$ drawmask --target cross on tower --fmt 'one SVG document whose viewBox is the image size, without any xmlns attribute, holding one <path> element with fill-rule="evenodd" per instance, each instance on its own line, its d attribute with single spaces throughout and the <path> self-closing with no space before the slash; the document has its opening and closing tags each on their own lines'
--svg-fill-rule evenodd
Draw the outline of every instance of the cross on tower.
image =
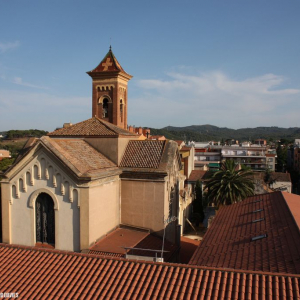
<svg viewBox="0 0 300 300">
<path fill-rule="evenodd" d="M 112 66 L 113 65 L 111 61 L 110 63 L 110 57 L 107 57 L 106 61 L 104 62 L 106 63 L 102 63 L 103 68 L 104 67 L 103 71 L 107 71 L 109 66 Z"/>
</svg>

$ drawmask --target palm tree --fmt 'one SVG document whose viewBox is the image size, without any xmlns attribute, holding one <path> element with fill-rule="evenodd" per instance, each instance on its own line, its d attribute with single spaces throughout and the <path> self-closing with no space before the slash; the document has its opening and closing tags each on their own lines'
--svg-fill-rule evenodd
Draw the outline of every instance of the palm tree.
<svg viewBox="0 0 300 300">
<path fill-rule="evenodd" d="M 227 160 L 221 164 L 220 170 L 212 174 L 205 182 L 205 190 L 207 190 L 207 195 L 211 201 L 215 203 L 218 207 L 221 205 L 227 205 L 235 203 L 241 201 L 246 198 L 250 196 L 254 195 L 254 184 L 251 175 L 253 174 L 251 170 L 243 169 L 238 169 L 238 165 L 232 160 Z"/>
</svg>

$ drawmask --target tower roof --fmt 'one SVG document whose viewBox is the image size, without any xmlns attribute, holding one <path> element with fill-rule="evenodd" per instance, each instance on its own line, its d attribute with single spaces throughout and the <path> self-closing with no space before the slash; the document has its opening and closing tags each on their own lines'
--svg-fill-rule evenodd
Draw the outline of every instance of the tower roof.
<svg viewBox="0 0 300 300">
<path fill-rule="evenodd" d="M 113 53 L 110 46 L 110 48 L 109 51 L 97 67 L 86 73 L 89 75 L 92 77 L 92 76 L 100 73 L 111 72 L 121 72 L 126 74 L 132 77 L 132 76 L 125 72 L 125 71 L 121 66 Z"/>
</svg>

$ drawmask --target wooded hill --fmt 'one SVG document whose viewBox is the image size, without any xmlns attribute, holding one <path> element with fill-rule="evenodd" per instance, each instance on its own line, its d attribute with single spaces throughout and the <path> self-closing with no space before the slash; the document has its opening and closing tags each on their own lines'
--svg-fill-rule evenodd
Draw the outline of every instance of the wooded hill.
<svg viewBox="0 0 300 300">
<path fill-rule="evenodd" d="M 180 127 L 168 126 L 161 129 L 150 128 L 151 130 L 151 135 L 163 135 L 169 139 L 192 141 L 199 141 L 197 142 L 206 141 L 224 141 L 228 139 L 235 139 L 240 142 L 247 141 L 252 141 L 259 138 L 268 140 L 269 141 L 274 141 L 284 139 L 293 142 L 295 138 L 300 138 L 300 128 L 298 127 L 287 128 L 273 127 L 259 127 L 253 128 L 231 129 L 226 127 L 222 128 L 216 126 L 210 125 L 190 125 L 192 126 Z"/>
<path fill-rule="evenodd" d="M 31 129 L 27 130 L 10 130 L 6 132 L 0 132 L 0 134 L 2 134 L 5 139 L 13 139 L 29 137 L 40 137 L 47 134 L 49 132 L 42 130 L 34 129 Z"/>
<path fill-rule="evenodd" d="M 219 127 L 211 125 L 190 125 L 192 126 L 181 127 L 169 126 L 159 129 L 151 128 L 151 135 L 164 135 L 166 138 L 175 140 L 198 141 L 198 142 L 205 141 L 224 141 L 228 139 L 235 139 L 240 142 L 247 141 L 252 141 L 259 138 L 268 140 L 269 141 L 275 141 L 283 139 L 290 141 L 292 143 L 296 138 L 300 138 L 300 128 L 298 127 L 284 128 L 272 126 L 273 127 L 260 127 L 252 128 L 232 129 L 224 127 Z M 40 137 L 47 134 L 47 131 L 35 129 L 28 130 L 10 130 L 6 132 L 0 132 L 4 137 L 11 139 L 34 136 L 35 137 Z"/>
</svg>

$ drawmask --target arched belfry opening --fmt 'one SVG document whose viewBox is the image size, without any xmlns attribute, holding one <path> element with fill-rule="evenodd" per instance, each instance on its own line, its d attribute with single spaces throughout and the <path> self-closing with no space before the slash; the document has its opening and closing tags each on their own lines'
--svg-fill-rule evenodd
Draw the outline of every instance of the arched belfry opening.
<svg viewBox="0 0 300 300">
<path fill-rule="evenodd" d="M 120 113 L 120 119 L 123 124 L 123 118 L 124 120 L 123 115 L 123 109 L 124 111 L 123 106 L 124 108 L 123 100 L 120 100 L 120 111 L 119 109 Z"/>
<path fill-rule="evenodd" d="M 102 110 L 102 114 L 103 118 L 108 118 L 109 101 L 107 98 L 106 98 L 103 99 Z"/>
<path fill-rule="evenodd" d="M 117 60 L 110 47 L 109 51 L 97 67 L 91 71 L 86 73 L 92 78 L 93 89 L 92 110 L 92 117 L 96 116 L 99 118 L 109 122 L 122 128 L 127 129 L 127 83 L 133 77 L 125 72 Z M 120 103 L 120 98 L 123 101 Z"/>
<path fill-rule="evenodd" d="M 46 244 L 55 245 L 55 221 L 54 204 L 53 200 L 49 194 L 45 193 L 42 193 L 37 196 L 35 208 L 36 208 L 36 243 L 41 243 Z"/>
</svg>

